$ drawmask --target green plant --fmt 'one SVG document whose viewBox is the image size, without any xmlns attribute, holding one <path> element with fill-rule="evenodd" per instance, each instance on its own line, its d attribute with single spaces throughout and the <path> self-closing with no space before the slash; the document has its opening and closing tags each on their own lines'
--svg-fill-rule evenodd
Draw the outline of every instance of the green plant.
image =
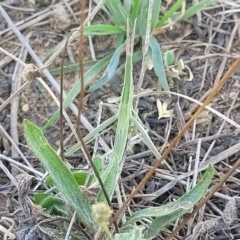
<svg viewBox="0 0 240 240">
<path fill-rule="evenodd" d="M 122 171 L 123 163 L 123 157 L 125 152 L 130 130 L 130 125 L 134 125 L 137 130 L 142 136 L 145 143 L 151 150 L 158 159 L 160 155 L 148 135 L 144 127 L 133 106 L 134 90 L 132 75 L 133 67 L 133 62 L 146 58 L 146 50 L 140 50 L 134 53 L 134 43 L 143 41 L 151 47 L 147 57 L 152 59 L 155 72 L 158 77 L 160 83 L 164 90 L 169 90 L 167 79 L 165 73 L 162 55 L 160 47 L 154 36 L 154 32 L 159 28 L 163 28 L 165 24 L 169 26 L 180 20 L 195 14 L 200 9 L 194 6 L 185 11 L 185 5 L 183 0 L 178 1 L 167 11 L 162 15 L 161 8 L 161 1 L 123 1 L 111 0 L 106 2 L 103 8 L 112 20 L 115 25 L 98 25 L 86 27 L 84 31 L 86 35 L 116 34 L 116 51 L 112 54 L 100 60 L 87 71 L 85 75 L 85 84 L 89 83 L 91 79 L 105 67 L 107 66 L 107 72 L 105 76 L 98 81 L 98 87 L 109 81 L 118 70 L 119 59 L 123 51 L 126 50 L 125 74 L 123 87 L 117 114 L 104 122 L 85 137 L 86 142 L 91 140 L 104 129 L 117 120 L 117 124 L 112 153 L 107 166 L 103 167 L 103 160 L 97 156 L 94 161 L 108 194 L 111 200 L 115 189 L 116 184 Z M 107 228 L 107 218 L 99 224 L 92 213 L 95 209 L 90 207 L 91 202 L 80 186 L 84 185 L 88 189 L 99 188 L 98 182 L 94 176 L 89 173 L 89 177 L 86 172 L 72 173 L 59 157 L 49 144 L 40 129 L 25 119 L 24 123 L 25 133 L 28 144 L 39 158 L 51 177 L 47 181 L 48 184 L 54 184 L 59 192 L 64 197 L 64 201 L 56 196 L 48 194 L 38 194 L 35 198 L 35 202 L 45 208 L 52 214 L 67 215 L 64 205 L 65 200 L 76 211 L 81 222 L 86 227 L 89 234 L 93 235 L 97 228 L 97 225 L 103 227 L 105 232 L 111 240 L 112 236 Z M 210 166 L 205 173 L 203 177 L 193 189 L 181 197 L 175 202 L 171 202 L 160 207 L 150 208 L 135 212 L 127 221 L 124 226 L 120 229 L 120 233 L 114 234 L 114 239 L 147 239 L 155 237 L 165 226 L 192 210 L 194 206 L 205 194 L 212 180 L 214 173 L 214 169 Z M 69 105 L 79 92 L 80 88 L 78 80 L 74 87 L 67 96 L 64 103 L 64 108 Z M 100 189 L 95 199 L 96 203 L 105 202 L 105 197 Z M 172 54 L 165 58 L 165 68 L 174 62 Z M 79 143 L 65 153 L 70 155 L 82 147 Z M 141 225 L 136 226 L 136 222 L 152 219 L 146 223 L 147 228 L 143 230 Z M 145 32 L 149 23 L 149 10 L 152 10 L 151 14 L 150 36 Z M 43 127 L 45 128 L 51 124 L 57 117 L 58 113 L 56 113 L 51 120 Z M 182 10 L 180 14 L 175 13 L 182 3 L 183 5 Z M 124 36 L 132 31 L 132 38 Z M 149 2 L 152 2 L 152 7 L 147 6 Z M 207 4 L 211 1 L 201 1 Z M 91 89 L 97 88 L 94 84 Z M 130 29 L 124 29 L 128 25 Z M 129 25 L 126 23 L 129 18 Z M 69 71 L 68 67 L 64 70 Z M 136 29 L 136 35 L 133 33 Z M 145 40 L 149 37 L 149 41 Z"/>
<path fill-rule="evenodd" d="M 214 175 L 214 170 L 212 166 L 209 166 L 202 178 L 192 190 L 185 194 L 176 201 L 157 207 L 151 207 L 135 212 L 127 221 L 124 226 L 120 229 L 120 233 L 115 235 L 113 239 L 131 239 L 135 240 L 152 238 L 158 234 L 166 225 L 192 210 L 195 204 L 205 195 Z M 73 174 L 63 162 L 51 147 L 40 129 L 25 119 L 24 124 L 25 135 L 28 144 L 41 161 L 45 168 L 48 172 L 58 190 L 67 202 L 78 214 L 78 216 L 81 221 L 88 229 L 89 233 L 93 234 L 96 230 L 96 226 L 92 218 L 92 212 L 90 209 L 90 204 L 88 199 L 78 187 L 77 182 L 73 176 Z M 53 195 L 47 194 L 37 194 L 35 198 L 35 203 L 39 204 L 51 213 L 65 215 L 67 215 L 64 205 L 64 200 Z M 149 221 L 147 222 L 148 228 L 143 231 L 141 228 L 135 226 L 135 223 L 149 218 L 153 219 L 149 224 Z M 98 221 L 101 219 L 98 214 Z M 107 227 L 105 223 L 103 227 Z"/>
<path fill-rule="evenodd" d="M 102 208 L 103 205 L 93 205 L 98 207 L 93 207 L 91 212 L 90 206 L 90 202 L 83 192 L 83 188 L 79 188 L 75 177 L 48 143 L 41 130 L 25 119 L 24 124 L 25 134 L 28 144 L 39 158 L 51 177 L 48 181 L 48 184 L 54 183 L 59 191 L 64 197 L 67 203 L 73 207 L 81 221 L 85 225 L 90 235 L 96 231 L 96 224 L 102 227 L 109 238 L 113 239 L 111 234 L 107 226 L 107 218 L 100 215 L 106 213 L 106 207 Z M 124 83 L 122 93 L 120 100 L 118 113 L 111 120 L 118 119 L 113 150 L 108 165 L 102 168 L 102 162 L 100 158 L 96 158 L 94 162 L 98 166 L 97 168 L 105 187 L 109 198 L 112 199 L 116 184 L 122 171 L 123 163 L 123 158 L 128 138 L 130 124 L 133 123 L 138 131 L 142 134 L 144 140 L 158 159 L 160 156 L 156 148 L 147 134 L 142 123 L 133 108 L 133 96 L 132 61 L 134 41 L 134 31 L 131 38 L 127 37 L 126 48 L 126 58 Z M 204 196 L 210 184 L 214 174 L 214 169 L 209 167 L 202 179 L 193 189 L 181 197 L 176 202 L 167 204 L 157 208 L 147 208 L 141 211 L 134 213 L 116 236 L 115 239 L 126 239 L 130 237 L 137 240 L 141 235 L 141 239 L 153 238 L 168 224 L 192 209 L 195 204 Z M 63 202 L 59 199 L 53 196 L 47 195 L 37 195 L 36 202 L 54 213 L 58 212 L 62 215 L 66 214 Z M 84 184 L 89 189 L 99 187 L 99 183 L 93 176 L 89 176 L 89 181 L 85 182 L 87 178 L 86 173 L 80 173 L 80 184 Z M 148 227 L 144 232 L 141 228 L 134 226 L 135 223 L 149 217 L 154 218 L 152 222 L 148 223 Z M 106 200 L 101 189 L 97 194 L 96 199 L 97 203 L 105 202 Z M 102 126 L 99 126 L 97 133 L 102 130 Z M 106 216 L 110 216 L 109 210 Z M 99 213 L 95 212 L 97 208 Z"/>
<path fill-rule="evenodd" d="M 161 0 L 109 0 L 104 3 L 102 8 L 111 20 L 113 24 L 103 24 L 91 25 L 84 27 L 84 32 L 85 36 L 92 36 L 96 37 L 102 35 L 116 35 L 115 50 L 114 52 L 97 61 L 85 74 L 84 77 L 85 86 L 88 86 L 95 77 L 106 67 L 108 69 L 104 75 L 88 88 L 90 92 L 94 91 L 110 81 L 115 74 L 121 69 L 124 68 L 124 64 L 119 65 L 121 55 L 125 52 L 126 40 L 126 34 L 127 19 L 130 23 L 130 31 L 133 31 L 134 21 L 137 18 L 135 33 L 135 45 L 140 44 L 139 49 L 134 49 L 133 56 L 133 64 L 134 64 L 146 59 L 151 59 L 154 71 L 162 88 L 167 91 L 169 90 L 169 86 L 165 71 L 163 56 L 160 45 L 154 36 L 158 33 L 173 26 L 179 21 L 189 18 L 197 13 L 210 4 L 214 4 L 218 0 L 203 0 L 196 4 L 186 4 L 186 0 L 177 0 L 168 10 L 168 7 L 164 7 Z M 75 85 L 72 88 L 67 95 L 64 101 L 64 108 L 68 107 L 79 93 L 81 88 L 79 81 L 76 81 Z M 58 119 L 59 115 L 59 111 L 57 111 L 42 129 L 45 129 Z M 65 41 L 60 44 L 45 58 L 45 62 L 49 59 L 60 46 L 65 44 Z M 74 66 L 65 66 L 65 72 L 76 69 Z M 54 74 L 61 73 L 55 69 L 51 69 Z M 101 0 L 94 0 L 94 2 L 98 4 Z"/>
</svg>

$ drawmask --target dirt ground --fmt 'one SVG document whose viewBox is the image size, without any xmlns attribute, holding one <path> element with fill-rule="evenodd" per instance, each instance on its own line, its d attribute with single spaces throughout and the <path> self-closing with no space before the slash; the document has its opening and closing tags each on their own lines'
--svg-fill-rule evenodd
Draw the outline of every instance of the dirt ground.
<svg viewBox="0 0 240 240">
<path fill-rule="evenodd" d="M 161 154 L 199 106 L 191 100 L 193 99 L 203 102 L 218 83 L 234 61 L 240 56 L 240 0 L 226 0 L 209 7 L 196 16 L 177 24 L 173 28 L 156 36 L 161 46 L 162 52 L 173 49 L 177 60 L 182 59 L 187 68 L 183 72 L 175 74 L 168 69 L 167 73 L 172 92 L 186 96 L 155 94 L 161 90 L 153 70 L 146 70 L 142 92 L 151 91 L 149 95 L 141 98 L 138 106 L 139 115 L 155 145 Z M 201 167 L 212 163 L 216 171 L 212 185 L 216 184 L 229 170 L 240 156 L 240 97 L 239 93 L 240 81 L 240 67 L 231 77 L 209 105 L 210 110 L 204 110 L 185 134 L 166 159 L 167 164 L 163 164 L 129 205 L 132 212 L 148 206 L 159 206 L 176 199 L 192 187 L 191 182 L 193 176 L 201 176 Z M 44 186 L 40 186 L 41 176 L 23 166 L 28 166 L 44 174 L 44 170 L 38 160 L 27 146 L 23 133 L 22 119 L 28 119 L 41 128 L 59 107 L 39 82 L 33 81 L 8 105 L 0 113 L 0 225 L 9 230 L 13 236 L 16 232 L 18 239 L 55 239 L 52 235 L 48 236 L 38 227 L 47 225 L 55 229 L 66 229 L 67 219 L 53 218 L 39 208 L 33 207 L 29 202 L 36 191 L 44 191 Z M 64 1 L 37 0 L 33 1 L 13 0 L 6 0 L 0 3 L 38 57 L 41 61 L 55 46 L 68 36 L 70 30 L 78 25 L 80 12 L 78 0 Z M 237 169 L 192 220 L 180 231 L 177 240 L 193 234 L 190 239 L 240 239 L 238 204 L 238 196 L 240 192 L 239 170 Z M 121 180 L 121 186 L 125 195 L 129 195 L 146 173 L 156 159 L 143 142 L 138 140 L 127 152 L 126 158 Z M 91 93 L 87 86 L 84 99 L 85 104 L 83 114 L 87 120 L 82 129 L 84 136 L 96 125 L 100 102 L 107 102 L 114 97 L 120 97 L 123 79 L 123 71 L 121 71 L 107 84 Z M 0 104 L 4 103 L 12 93 L 20 88 L 22 66 L 0 50 Z M 23 62 L 36 64 L 28 50 L 23 45 L 7 22 L 6 17 L 0 13 L 0 47 L 12 54 Z M 98 60 L 114 50 L 114 37 L 92 37 L 93 46 Z M 57 121 L 44 131 L 51 145 L 57 150 L 59 144 L 59 122 Z M 77 170 L 88 166 L 82 153 L 79 151 L 67 160 Z M 157 99 L 165 102 L 172 113 L 170 118 L 158 119 Z M 64 123 L 65 150 L 76 144 L 69 125 Z M 73 44 L 69 50 L 64 64 L 78 63 L 78 46 Z M 76 73 L 64 74 L 64 90 L 69 92 L 76 79 Z M 114 127 L 102 135 L 103 142 L 110 148 L 114 137 Z M 110 23 L 103 12 L 99 11 L 91 23 Z M 85 61 L 91 60 L 91 51 L 88 39 L 86 37 L 84 48 Z M 172 223 L 155 239 L 165 239 L 174 227 Z M 113 115 L 109 108 L 103 107 L 101 122 Z M 139 62 L 134 68 L 134 80 L 136 85 L 142 65 Z M 49 69 L 59 67 L 63 53 L 49 66 Z M 66 110 L 72 122 L 76 127 L 76 114 L 70 109 Z M 43 74 L 42 77 L 57 96 L 56 89 Z M 87 144 L 90 153 L 94 152 L 95 142 Z M 105 154 L 104 146 L 99 143 L 98 154 Z M 73 232 L 81 232 L 80 225 L 73 226 Z M 15 187 L 14 182 L 18 182 L 22 188 Z M 0 238 L 3 239 L 4 235 L 0 227 Z M 117 201 L 114 200 L 114 208 L 118 208 Z M 59 84 L 59 76 L 54 77 Z M 94 78 L 90 86 L 98 80 Z M 55 6 L 62 7 L 58 9 L 59 17 Z M 24 154 L 28 163 L 23 158 Z"/>
</svg>

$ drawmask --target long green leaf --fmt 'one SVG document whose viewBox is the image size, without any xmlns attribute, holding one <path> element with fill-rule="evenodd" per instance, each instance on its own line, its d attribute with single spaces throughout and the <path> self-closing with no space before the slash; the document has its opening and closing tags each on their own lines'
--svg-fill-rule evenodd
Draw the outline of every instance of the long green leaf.
<svg viewBox="0 0 240 240">
<path fill-rule="evenodd" d="M 102 86 L 109 82 L 112 78 L 117 72 L 117 71 L 122 69 L 125 65 L 123 64 L 111 75 L 113 76 L 104 76 L 95 83 L 89 88 L 89 91 L 92 92 L 98 89 Z M 142 51 L 138 51 L 134 53 L 132 61 L 133 61 L 133 65 L 134 64 L 138 62 L 141 61 L 142 57 Z"/>
<path fill-rule="evenodd" d="M 169 91 L 169 87 L 168 83 L 164 69 L 163 60 L 161 50 L 159 44 L 156 39 L 152 36 L 151 35 L 149 45 L 151 49 L 152 55 L 153 64 L 155 73 L 157 76 L 160 84 L 165 91 Z"/>
<path fill-rule="evenodd" d="M 97 74 L 102 71 L 103 68 L 107 65 L 109 61 L 112 56 L 112 54 L 110 54 L 100 60 L 84 74 L 84 82 L 85 86 L 89 84 L 94 77 L 96 77 Z M 81 89 L 80 85 L 80 81 L 76 81 L 74 85 L 65 98 L 63 104 L 64 109 L 65 109 L 71 104 L 73 100 L 79 93 Z M 59 110 L 57 110 L 54 114 L 43 127 L 42 130 L 46 129 L 48 127 L 59 118 Z"/>
<path fill-rule="evenodd" d="M 117 118 L 117 115 L 114 115 L 114 116 L 108 119 L 102 123 L 96 128 L 94 128 L 94 130 L 90 132 L 87 136 L 84 137 L 84 142 L 86 143 L 96 136 L 98 134 L 104 129 L 114 122 Z M 81 144 L 79 143 L 78 143 L 73 146 L 67 151 L 66 150 L 65 156 L 68 157 L 66 156 L 71 156 L 73 154 L 81 148 Z"/>
<path fill-rule="evenodd" d="M 108 71 L 107 75 L 109 79 L 110 78 L 115 74 L 117 66 L 118 66 L 120 57 L 122 53 L 122 51 L 125 46 L 125 44 L 123 44 L 119 46 L 115 51 L 112 57 L 108 66 Z"/>
<path fill-rule="evenodd" d="M 177 202 L 177 203 L 183 208 L 178 210 L 174 215 L 174 213 L 170 214 L 170 216 L 157 217 L 152 223 L 145 234 L 146 239 L 147 238 L 151 238 L 157 235 L 166 225 L 187 213 L 187 212 L 192 211 L 193 206 L 205 195 L 212 181 L 214 174 L 214 170 L 213 166 L 209 166 L 207 170 L 206 170 L 202 180 L 198 182 L 198 184 L 191 190 L 180 198 Z"/>
<path fill-rule="evenodd" d="M 141 228 L 137 226 L 134 226 L 127 232 L 115 234 L 114 239 L 115 240 L 144 240 L 142 233 L 142 229 Z"/>
<path fill-rule="evenodd" d="M 157 23 L 156 26 L 156 28 L 161 26 L 176 12 L 181 6 L 183 1 L 186 1 L 184 0 L 178 0 L 162 17 Z"/>
<path fill-rule="evenodd" d="M 175 202 L 171 202 L 162 206 L 158 207 L 152 207 L 141 210 L 133 214 L 127 221 L 125 225 L 133 224 L 134 223 L 145 218 L 151 217 L 155 217 L 155 218 L 144 235 L 147 238 L 152 238 L 156 236 L 164 227 L 178 218 L 182 216 L 186 213 L 192 210 L 193 206 L 205 195 L 212 181 L 214 174 L 214 168 L 210 165 L 203 176 L 203 179 L 199 181 L 195 187 L 187 193 L 181 197 Z"/>
<path fill-rule="evenodd" d="M 153 5 L 152 16 L 152 20 L 151 29 L 152 31 L 156 28 L 157 20 L 158 22 L 161 6 L 161 0 L 154 0 Z"/>
<path fill-rule="evenodd" d="M 196 4 L 195 4 L 191 7 L 186 10 L 184 15 L 182 16 L 180 20 L 184 20 L 189 18 L 194 15 L 198 12 L 210 5 L 213 4 L 214 4 L 219 0 L 204 0 L 200 2 Z"/>
<path fill-rule="evenodd" d="M 134 47 L 134 36 L 132 36 L 131 41 L 128 37 L 126 44 L 126 49 L 128 49 L 126 58 L 125 68 L 124 83 L 122 91 L 121 100 L 119 106 L 118 115 L 118 119 L 115 137 L 113 149 L 113 157 L 110 161 L 107 167 L 106 173 L 108 173 L 106 177 L 103 181 L 105 187 L 108 194 L 109 198 L 112 198 L 113 193 L 119 177 L 121 172 L 122 162 L 123 155 L 126 147 L 129 129 L 130 117 L 132 113 L 133 91 L 133 79 L 132 74 L 133 70 L 132 61 L 132 53 L 130 49 Z M 104 197 L 102 191 L 101 191 L 99 195 L 99 199 L 103 201 Z"/>
<path fill-rule="evenodd" d="M 214 174 L 214 170 L 213 166 L 210 165 L 205 172 L 202 179 L 199 181 L 195 187 L 181 197 L 175 202 L 171 202 L 159 207 L 150 207 L 136 212 L 129 218 L 125 224 L 126 225 L 127 225 L 131 224 L 148 217 L 156 217 L 156 220 L 157 218 L 172 214 L 176 214 L 176 212 L 180 212 L 183 213 L 183 214 L 192 209 L 192 208 L 206 193 L 210 184 L 211 184 Z M 161 223 L 161 224 L 165 224 L 165 222 Z M 178 218 L 177 216 L 175 219 Z M 160 226 L 160 222 L 159 225 Z"/>
<path fill-rule="evenodd" d="M 53 180 L 57 188 L 61 193 L 70 205 L 75 209 L 79 216 L 83 224 L 91 230 L 96 230 L 96 227 L 92 219 L 90 207 L 86 199 L 80 190 L 78 185 L 76 181 L 68 168 L 50 145 L 40 129 L 29 121 L 24 119 L 24 131 L 25 135 L 28 145 L 36 155 L 39 159 Z"/>
<path fill-rule="evenodd" d="M 71 73 L 78 71 L 79 67 L 79 64 L 72 64 L 64 66 L 63 67 L 63 72 L 64 74 Z M 58 68 L 53 68 L 48 71 L 50 71 L 52 75 L 57 76 L 61 74 L 61 67 L 56 67 Z M 85 62 L 84 63 L 84 68 L 88 68 L 91 67 L 97 63 L 97 61 L 87 61 Z"/>
<path fill-rule="evenodd" d="M 112 25 L 109 25 L 99 24 L 97 25 L 92 25 L 84 27 L 84 34 L 85 36 L 106 35 L 110 35 L 125 34 L 125 30 L 124 30 L 120 27 Z"/>
</svg>

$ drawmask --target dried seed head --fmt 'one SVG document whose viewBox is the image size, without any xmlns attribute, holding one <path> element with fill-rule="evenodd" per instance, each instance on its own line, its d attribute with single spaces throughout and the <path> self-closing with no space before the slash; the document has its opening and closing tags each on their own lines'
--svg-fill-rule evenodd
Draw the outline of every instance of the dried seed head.
<svg viewBox="0 0 240 240">
<path fill-rule="evenodd" d="M 38 69 L 37 69 L 35 65 L 31 64 L 26 64 L 22 72 L 23 82 L 24 82 L 28 81 L 27 82 L 35 80 L 38 77 L 40 77 L 40 73 Z"/>
</svg>

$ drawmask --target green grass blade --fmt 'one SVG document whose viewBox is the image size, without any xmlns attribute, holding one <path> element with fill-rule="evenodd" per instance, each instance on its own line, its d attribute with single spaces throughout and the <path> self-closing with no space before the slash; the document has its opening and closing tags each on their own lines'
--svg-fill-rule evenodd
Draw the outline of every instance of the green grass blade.
<svg viewBox="0 0 240 240">
<path fill-rule="evenodd" d="M 117 115 L 114 115 L 114 116 L 108 119 L 102 123 L 96 128 L 92 131 L 86 136 L 84 138 L 84 142 L 86 143 L 95 137 L 97 137 L 95 136 L 104 129 L 108 127 L 111 124 L 117 119 Z M 65 154 L 66 158 L 68 156 L 74 155 L 73 154 L 81 148 L 81 144 L 79 143 L 76 144 L 68 150 Z"/>
<path fill-rule="evenodd" d="M 147 238 L 151 238 L 156 236 L 165 226 L 171 222 L 175 221 L 177 218 L 181 217 L 185 214 L 190 211 L 192 211 L 193 206 L 205 195 L 212 181 L 214 174 L 214 168 L 211 166 L 209 166 L 204 175 L 202 180 L 198 182 L 198 183 L 194 188 L 184 195 L 176 202 L 182 209 L 177 211 L 175 214 L 173 213 L 168 216 L 161 217 L 157 217 L 152 223 L 145 234 L 146 239 Z"/>
<path fill-rule="evenodd" d="M 123 64 L 117 69 L 116 69 L 115 73 L 112 74 L 114 75 L 107 77 L 109 76 L 104 76 L 95 83 L 89 88 L 89 91 L 92 92 L 98 89 L 102 86 L 109 82 L 112 78 L 117 72 L 117 71 L 122 69 L 125 65 Z M 133 58 L 133 64 L 134 64 L 142 60 L 142 51 L 138 51 L 134 53 Z"/>
<path fill-rule="evenodd" d="M 65 74 L 70 73 L 77 72 L 79 68 L 79 64 L 72 64 L 64 66 L 63 67 L 63 73 Z M 59 76 L 61 73 L 61 67 L 57 67 L 59 68 L 53 68 L 49 70 L 53 76 Z M 97 63 L 97 61 L 93 60 L 92 61 L 88 61 L 84 62 L 84 68 L 88 68 L 91 67 Z"/>
<path fill-rule="evenodd" d="M 119 105 L 118 116 L 118 121 L 116 130 L 114 143 L 113 150 L 113 158 L 110 160 L 106 170 L 107 176 L 104 176 L 103 182 L 109 197 L 111 199 L 113 195 L 117 182 L 121 172 L 122 164 L 122 160 L 125 150 L 127 142 L 130 121 L 130 117 L 132 113 L 133 93 L 133 79 L 132 74 L 133 70 L 132 61 L 132 53 L 131 49 L 133 46 L 134 37 L 132 35 L 132 39 L 127 39 L 126 46 L 127 51 L 126 52 L 127 56 L 126 57 L 125 72 L 124 79 L 124 83 L 122 91 L 121 100 Z M 98 200 L 104 200 L 104 196 L 101 190 Z"/>
<path fill-rule="evenodd" d="M 120 26 L 126 26 L 127 22 L 126 22 L 128 18 L 129 20 L 130 26 L 132 30 L 133 24 L 131 20 L 131 19 L 129 19 L 129 14 L 127 12 L 123 7 L 122 4 L 118 4 L 118 11 L 122 18 L 122 25 Z"/>
<path fill-rule="evenodd" d="M 112 57 L 108 66 L 108 70 L 107 75 L 109 79 L 115 74 L 117 66 L 118 66 L 120 57 L 125 46 L 125 44 L 123 44 L 119 46 L 115 51 Z"/>
<path fill-rule="evenodd" d="M 136 222 L 145 218 L 154 217 L 156 218 L 153 221 L 149 226 L 148 230 L 146 231 L 144 235 L 147 239 L 155 237 L 165 226 L 192 210 L 193 206 L 205 195 L 212 181 L 214 174 L 214 168 L 210 165 L 205 172 L 202 179 L 197 184 L 192 190 L 185 194 L 181 197 L 175 202 L 171 202 L 162 206 L 158 207 L 152 207 L 141 210 L 134 213 L 127 221 L 124 227 L 128 225 Z"/>
<path fill-rule="evenodd" d="M 128 17 L 131 11 L 132 5 L 133 5 L 135 1 L 124 0 L 123 3 L 123 7 L 128 14 Z"/>
<path fill-rule="evenodd" d="M 112 16 L 110 16 L 112 20 L 116 26 L 126 26 L 126 19 L 124 19 L 120 12 L 118 8 L 118 5 L 121 5 L 122 7 L 122 4 L 120 0 L 109 0 L 105 2 L 106 5 L 109 10 L 109 11 L 111 15 Z"/>
<path fill-rule="evenodd" d="M 97 62 L 94 66 L 89 69 L 84 75 L 85 86 L 89 84 L 94 77 L 96 77 L 97 74 L 102 71 L 103 68 L 107 65 L 109 61 L 112 56 L 112 54 L 110 54 L 105 57 Z M 64 109 L 65 109 L 71 104 L 73 100 L 79 93 L 81 89 L 80 85 L 80 81 L 76 81 L 73 87 L 67 95 L 64 100 L 63 105 Z M 43 127 L 42 130 L 44 130 L 48 127 L 52 125 L 59 117 L 59 110 L 57 110 L 54 114 Z"/>
<path fill-rule="evenodd" d="M 130 18 L 132 22 L 136 19 L 137 19 L 139 13 L 140 5 L 140 0 L 135 0 L 133 4 L 133 6 L 130 16 Z"/>
<path fill-rule="evenodd" d="M 134 116 L 131 117 L 131 121 L 132 120 L 134 124 L 137 129 L 141 134 L 144 142 L 152 152 L 157 159 L 159 159 L 161 156 L 157 149 L 150 138 L 143 126 L 144 126 L 140 118 L 138 117 L 136 112 L 134 112 Z"/>
<path fill-rule="evenodd" d="M 62 46 L 63 45 L 66 43 L 66 39 L 63 40 L 59 43 L 52 49 L 48 52 L 48 54 L 44 57 L 43 62 L 44 63 L 45 63 L 59 50 Z"/>
<path fill-rule="evenodd" d="M 181 18 L 180 20 L 184 20 L 189 18 L 194 15 L 198 12 L 202 10 L 208 6 L 212 4 L 214 4 L 218 1 L 216 0 L 204 0 L 200 2 L 196 4 L 195 4 L 191 7 L 186 10 L 184 14 Z"/>
<path fill-rule="evenodd" d="M 152 17 L 151 30 L 153 31 L 156 27 L 156 25 L 158 21 L 160 13 L 161 5 L 161 0 L 154 0 L 153 4 Z"/>
<path fill-rule="evenodd" d="M 88 203 L 86 199 L 83 195 L 79 188 L 77 183 L 72 174 L 68 168 L 50 145 L 40 129 L 29 121 L 24 119 L 24 131 L 25 135 L 28 145 L 36 155 L 39 159 L 53 180 L 57 188 L 65 198 L 70 205 L 75 209 L 79 216 L 83 224 L 90 229 L 94 230 L 96 228 L 91 216 L 91 211 Z"/>
<path fill-rule="evenodd" d="M 179 0 L 167 11 L 157 23 L 156 26 L 156 28 L 160 27 L 175 13 L 181 6 L 183 1 L 186 1 L 184 0 Z"/>
<path fill-rule="evenodd" d="M 149 45 L 151 49 L 153 64 L 155 73 L 157 76 L 160 84 L 165 91 L 169 91 L 169 87 L 165 72 L 164 70 L 163 59 L 160 47 L 156 39 L 152 36 L 150 39 Z"/>
<path fill-rule="evenodd" d="M 140 34 L 142 38 L 145 38 L 147 26 L 148 12 L 148 1 L 142 1 L 142 5 L 141 3 L 140 8 L 139 14 L 137 18 L 136 35 Z"/>
<path fill-rule="evenodd" d="M 142 228 L 141 228 L 137 226 L 133 226 L 130 230 L 123 233 L 120 233 L 116 234 L 115 233 L 114 240 L 144 240 L 143 236 L 142 235 Z"/>
<path fill-rule="evenodd" d="M 85 36 L 108 35 L 112 35 L 125 34 L 125 30 L 120 27 L 112 25 L 108 25 L 101 24 L 97 25 L 92 25 L 84 27 L 84 34 Z"/>
</svg>

